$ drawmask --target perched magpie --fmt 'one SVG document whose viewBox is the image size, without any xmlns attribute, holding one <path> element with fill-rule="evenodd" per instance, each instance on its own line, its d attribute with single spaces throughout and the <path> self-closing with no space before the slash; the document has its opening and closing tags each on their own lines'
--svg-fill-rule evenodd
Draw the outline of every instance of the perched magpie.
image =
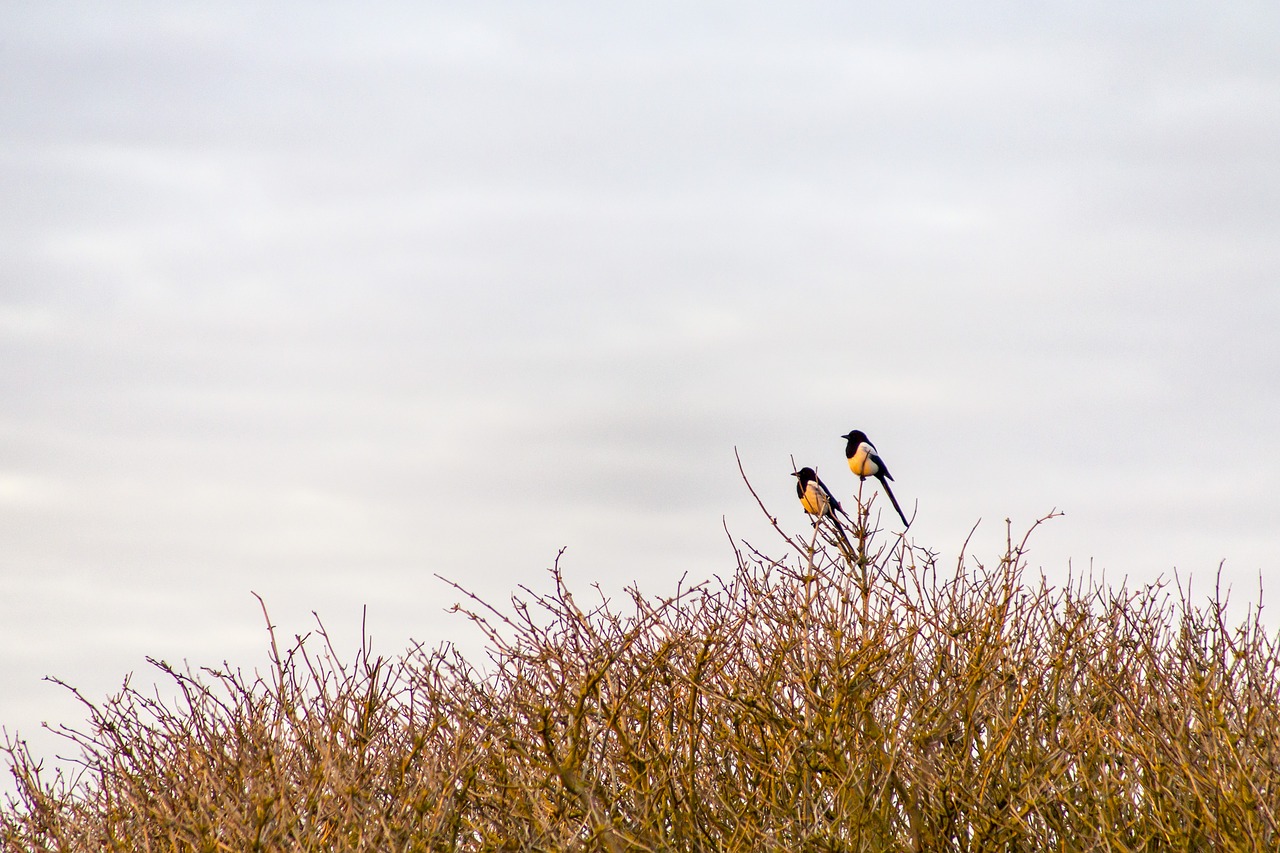
<svg viewBox="0 0 1280 853">
<path fill-rule="evenodd" d="M 852 472 L 862 480 L 871 475 L 878 479 L 906 527 L 910 526 L 888 483 L 893 477 L 878 454 L 874 445 L 870 442 L 865 433 L 859 430 L 854 430 L 840 437 L 847 440 L 846 453 L 848 464 Z"/>
<path fill-rule="evenodd" d="M 797 477 L 796 491 L 804 510 L 811 515 L 830 519 L 846 546 L 851 547 L 843 528 L 835 513 L 843 511 L 839 503 L 810 467 L 803 467 L 799 471 L 793 472 L 792 476 Z"/>
</svg>

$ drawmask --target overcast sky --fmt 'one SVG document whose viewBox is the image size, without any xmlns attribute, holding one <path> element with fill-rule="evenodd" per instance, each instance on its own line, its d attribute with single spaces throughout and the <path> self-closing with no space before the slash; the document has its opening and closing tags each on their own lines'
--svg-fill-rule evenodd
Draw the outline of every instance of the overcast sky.
<svg viewBox="0 0 1280 853">
<path fill-rule="evenodd" d="M 789 527 L 808 529 L 793 493 L 791 460 L 814 466 L 839 496 L 854 491 L 839 434 L 865 429 L 891 467 L 916 540 L 951 560 L 979 518 L 973 550 L 994 560 L 1007 517 L 1019 531 L 1054 507 L 1067 512 L 1033 540 L 1031 563 L 1054 578 L 1087 566 L 1135 586 L 1188 573 L 1207 592 L 1219 563 L 1241 599 L 1280 583 L 1280 8 L 1272 2 L 1161 2 L 857 4 L 3 3 L 0 14 L 0 725 L 33 736 L 40 721 L 78 722 L 76 706 L 41 676 L 56 675 L 101 698 L 153 657 L 258 665 L 266 647 L 256 590 L 286 635 L 309 630 L 316 610 L 346 649 L 355 647 L 363 604 L 379 651 L 470 636 L 437 572 L 500 602 L 522 582 L 540 590 L 559 547 L 570 583 L 616 591 L 634 580 L 655 596 L 732 568 L 728 531 L 781 554 L 736 472 L 735 446 L 757 490 Z"/>
</svg>

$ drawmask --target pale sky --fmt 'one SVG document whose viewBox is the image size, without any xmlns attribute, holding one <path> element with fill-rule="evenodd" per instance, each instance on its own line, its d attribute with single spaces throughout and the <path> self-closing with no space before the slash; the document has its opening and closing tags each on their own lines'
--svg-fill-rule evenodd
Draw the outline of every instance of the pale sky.
<svg viewBox="0 0 1280 853">
<path fill-rule="evenodd" d="M 144 657 L 258 666 L 267 646 L 253 591 L 262 595 L 285 636 L 310 630 L 312 610 L 353 650 L 364 604 L 377 650 L 394 655 L 411 641 L 474 640 L 437 572 L 501 602 L 522 583 L 541 591 L 558 548 L 571 584 L 614 592 L 634 581 L 653 596 L 733 569 L 728 531 L 782 556 L 737 474 L 734 447 L 770 509 L 796 531 L 808 528 L 794 495 L 791 462 L 814 466 L 841 498 L 854 491 L 839 434 L 865 429 L 891 468 L 916 541 L 952 561 L 972 525 L 977 555 L 994 561 L 1009 517 L 1018 531 L 1055 507 L 1066 512 L 1032 541 L 1031 564 L 1056 580 L 1085 567 L 1137 586 L 1179 574 L 1207 593 L 1219 564 L 1241 600 L 1280 583 L 1280 8 L 1274 3 L 1161 3 L 691 4 L 4 3 L 0 16 L 0 632 L 0 724 L 37 742 L 39 721 L 79 723 L 76 705 L 41 676 L 56 675 L 101 699 L 130 673 L 153 680 Z"/>
</svg>

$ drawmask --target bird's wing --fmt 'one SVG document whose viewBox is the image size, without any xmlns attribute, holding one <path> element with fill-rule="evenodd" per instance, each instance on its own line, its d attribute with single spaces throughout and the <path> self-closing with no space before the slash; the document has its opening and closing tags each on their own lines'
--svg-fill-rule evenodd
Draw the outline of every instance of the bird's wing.
<svg viewBox="0 0 1280 853">
<path fill-rule="evenodd" d="M 878 469 L 877 475 L 891 481 L 893 479 L 881 457 L 873 449 L 869 454 L 869 459 Z"/>
<path fill-rule="evenodd" d="M 831 491 L 820 479 L 817 479 L 817 485 L 825 495 L 831 508 L 836 511 L 843 511 L 840 504 Z"/>
</svg>

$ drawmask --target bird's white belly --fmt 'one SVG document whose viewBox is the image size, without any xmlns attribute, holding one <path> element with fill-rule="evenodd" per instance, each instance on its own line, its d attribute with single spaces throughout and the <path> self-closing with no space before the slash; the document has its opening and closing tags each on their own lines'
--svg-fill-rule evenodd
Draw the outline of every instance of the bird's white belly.
<svg viewBox="0 0 1280 853">
<path fill-rule="evenodd" d="M 828 502 L 825 496 L 817 489 L 810 485 L 805 491 L 802 501 L 802 506 L 809 514 L 816 515 L 823 515 L 827 512 L 828 506 Z"/>
<path fill-rule="evenodd" d="M 861 477 L 873 476 L 879 472 L 879 467 L 871 458 L 866 446 L 862 445 L 858 449 L 854 455 L 848 459 L 849 467 L 854 474 Z"/>
</svg>

